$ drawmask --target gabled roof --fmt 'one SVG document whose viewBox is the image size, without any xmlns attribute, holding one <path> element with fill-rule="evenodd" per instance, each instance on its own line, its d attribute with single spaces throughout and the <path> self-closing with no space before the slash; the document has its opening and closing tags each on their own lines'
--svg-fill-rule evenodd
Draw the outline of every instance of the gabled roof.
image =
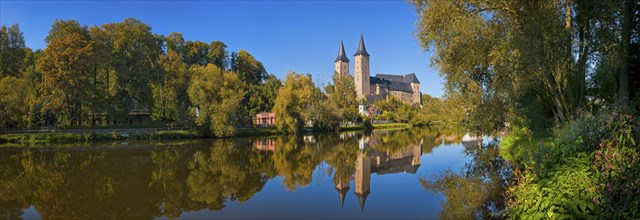
<svg viewBox="0 0 640 220">
<path fill-rule="evenodd" d="M 404 82 L 404 77 L 401 75 L 382 74 L 376 74 L 376 76 L 375 77 L 380 79 L 383 80 L 393 82 Z"/>
<path fill-rule="evenodd" d="M 389 90 L 394 91 L 402 91 L 406 92 L 413 93 L 413 90 L 410 84 L 402 82 L 391 82 L 393 83 L 389 84 Z"/>
<path fill-rule="evenodd" d="M 416 73 L 410 73 L 412 74 L 408 74 L 404 76 L 404 82 L 407 83 L 420 83 L 420 82 L 415 74 Z"/>
<path fill-rule="evenodd" d="M 365 46 L 363 38 L 363 35 L 361 34 L 358 50 L 354 55 L 354 56 L 363 55 L 369 57 L 367 56 L 371 56 L 367 53 Z"/>
<path fill-rule="evenodd" d="M 388 85 L 389 90 L 394 91 L 401 91 L 406 92 L 413 93 L 413 89 L 410 83 L 419 83 L 414 73 L 403 76 L 401 75 L 382 74 L 378 74 L 374 77 L 370 77 L 370 84 L 375 84 Z"/>
<path fill-rule="evenodd" d="M 342 40 L 341 39 L 341 43 L 338 56 L 337 57 L 334 62 L 343 61 L 348 63 L 349 61 L 349 60 L 345 54 L 344 48 Z"/>
<path fill-rule="evenodd" d="M 420 82 L 414 72 L 410 74 L 403 75 L 383 74 L 376 74 L 377 79 L 378 78 L 387 80 L 393 82 L 415 83 L 420 83 Z"/>
<path fill-rule="evenodd" d="M 391 82 L 391 81 L 381 78 L 380 78 L 376 76 L 377 77 L 370 76 L 370 84 L 390 84 Z"/>
</svg>

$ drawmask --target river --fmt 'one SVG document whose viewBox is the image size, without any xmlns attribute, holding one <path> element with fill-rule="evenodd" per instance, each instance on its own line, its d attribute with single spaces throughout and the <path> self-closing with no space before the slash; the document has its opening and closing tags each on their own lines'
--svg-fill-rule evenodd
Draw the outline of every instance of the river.
<svg viewBox="0 0 640 220">
<path fill-rule="evenodd" d="M 414 128 L 400 131 L 376 131 L 366 134 L 359 132 L 310 135 L 305 136 L 245 139 L 215 139 L 149 142 L 119 142 L 63 148 L 0 149 L 0 218 L 5 219 L 157 219 L 184 218 L 190 219 L 233 218 L 306 219 L 364 218 L 395 219 L 459 219 L 496 217 L 504 208 L 503 192 L 511 171 L 508 166 L 498 155 L 497 141 L 490 137 L 476 138 L 454 132 Z"/>
</svg>

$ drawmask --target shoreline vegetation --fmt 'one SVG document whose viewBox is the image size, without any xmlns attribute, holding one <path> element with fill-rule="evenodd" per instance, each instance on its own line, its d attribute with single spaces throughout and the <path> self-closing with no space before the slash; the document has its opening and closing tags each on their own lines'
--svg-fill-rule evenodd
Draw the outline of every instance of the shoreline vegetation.
<svg viewBox="0 0 640 220">
<path fill-rule="evenodd" d="M 416 34 L 424 50 L 432 52 L 431 63 L 444 78 L 445 100 L 456 103 L 454 110 L 466 127 L 475 132 L 484 133 L 499 131 L 504 133 L 499 145 L 500 155 L 512 168 L 504 193 L 504 210 L 487 218 L 524 219 L 640 219 L 640 72 L 640 8 L 637 0 L 619 1 L 540 1 L 533 4 L 528 1 L 475 1 L 417 0 L 412 2 L 417 12 Z M 496 210 L 491 197 L 472 198 L 482 205 L 459 219 L 473 219 L 490 210 Z"/>
<path fill-rule="evenodd" d="M 71 132 L 79 130 L 56 130 L 49 133 L 30 133 L 8 134 L 0 134 L 0 148 L 5 147 L 50 147 L 53 145 L 60 145 L 63 147 L 68 144 L 81 144 L 102 142 L 109 141 L 121 141 L 142 140 L 140 141 L 197 139 L 208 138 L 236 138 L 265 137 L 285 135 L 292 135 L 278 131 L 276 127 L 257 127 L 253 128 L 238 128 L 235 135 L 227 137 L 214 137 L 192 129 L 166 130 L 157 130 L 152 128 L 142 129 L 86 129 L 81 132 Z M 400 130 L 412 127 L 409 123 L 387 123 L 385 124 L 373 124 L 371 130 Z M 360 131 L 366 131 L 365 124 L 358 124 L 347 126 L 341 126 L 337 132 Z M 307 134 L 315 133 L 336 132 L 334 131 L 316 131 L 308 130 Z"/>
</svg>

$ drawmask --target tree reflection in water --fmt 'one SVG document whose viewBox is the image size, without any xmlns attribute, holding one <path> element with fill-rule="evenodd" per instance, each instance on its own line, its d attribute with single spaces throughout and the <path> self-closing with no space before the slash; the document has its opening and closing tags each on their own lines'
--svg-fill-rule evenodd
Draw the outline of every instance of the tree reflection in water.
<svg viewBox="0 0 640 220">
<path fill-rule="evenodd" d="M 412 129 L 398 132 L 350 133 L 312 135 L 301 137 L 279 137 L 272 139 L 225 139 L 162 143 L 166 148 L 129 147 L 125 150 L 110 148 L 86 150 L 67 149 L 62 151 L 0 149 L 0 219 L 20 219 L 26 209 L 33 206 L 42 218 L 81 219 L 145 219 L 163 216 L 176 219 L 186 212 L 202 210 L 222 210 L 231 201 L 244 203 L 260 192 L 268 181 L 278 177 L 286 191 L 295 191 L 301 187 L 307 187 L 319 175 L 328 175 L 336 189 L 325 189 L 338 194 L 341 205 L 349 192 L 357 194 L 362 209 L 369 193 L 369 175 L 401 172 L 415 173 L 420 164 L 420 155 L 429 153 L 437 146 L 447 141 L 458 141 L 458 136 L 452 138 L 437 131 L 425 129 Z M 422 178 L 421 183 L 429 190 L 442 192 L 448 197 L 442 213 L 461 213 L 467 210 L 475 210 L 472 216 L 481 216 L 502 208 L 499 193 L 486 193 L 503 189 L 488 183 L 503 180 L 498 160 L 489 155 L 496 150 L 492 145 L 478 147 L 469 147 L 465 152 L 474 157 L 474 162 L 468 163 L 463 174 L 447 173 L 436 179 Z M 356 189 L 348 188 L 353 180 Z M 466 216 L 450 214 L 444 217 Z"/>
<path fill-rule="evenodd" d="M 484 143 L 481 140 L 461 141 L 465 148 L 464 153 L 472 158 L 464 167 L 459 173 L 449 170 L 435 176 L 421 177 L 420 182 L 427 191 L 442 193 L 447 199 L 441 202 L 443 208 L 440 212 L 440 219 L 477 219 L 500 218 L 500 214 L 504 209 L 504 197 L 503 193 L 506 187 L 507 181 L 511 176 L 511 168 L 499 155 L 498 140 L 493 140 L 488 143 Z"/>
</svg>

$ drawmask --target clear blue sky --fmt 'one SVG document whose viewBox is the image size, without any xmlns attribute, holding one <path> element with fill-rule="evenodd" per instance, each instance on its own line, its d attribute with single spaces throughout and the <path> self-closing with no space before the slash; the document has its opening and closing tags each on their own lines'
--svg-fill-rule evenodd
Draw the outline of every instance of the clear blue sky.
<svg viewBox="0 0 640 220">
<path fill-rule="evenodd" d="M 24 35 L 27 46 L 33 49 L 41 49 L 46 46 L 44 40 L 54 20 L 59 19 L 77 19 L 81 24 L 90 26 L 122 21 L 126 18 L 133 17 L 151 26 L 154 33 L 165 35 L 175 32 L 181 32 L 186 40 L 209 42 L 219 40 L 227 44 L 229 51 L 247 50 L 265 65 L 268 72 L 282 79 L 289 70 L 312 74 L 316 82 L 325 83 L 330 82 L 333 71 L 333 61 L 337 56 L 340 39 L 344 40 L 345 49 L 351 61 L 356 50 L 360 34 L 364 34 L 365 43 L 368 51 L 371 55 L 371 74 L 384 73 L 399 74 L 416 73 L 421 83 L 421 92 L 440 97 L 443 93 L 442 80 L 436 71 L 429 66 L 429 54 L 423 51 L 414 35 L 417 18 L 414 7 L 402 0 L 382 1 L 98 1 L 10 1 L 0 0 L 0 24 L 7 25 L 18 23 Z M 349 70 L 353 75 L 353 60 Z"/>
</svg>

